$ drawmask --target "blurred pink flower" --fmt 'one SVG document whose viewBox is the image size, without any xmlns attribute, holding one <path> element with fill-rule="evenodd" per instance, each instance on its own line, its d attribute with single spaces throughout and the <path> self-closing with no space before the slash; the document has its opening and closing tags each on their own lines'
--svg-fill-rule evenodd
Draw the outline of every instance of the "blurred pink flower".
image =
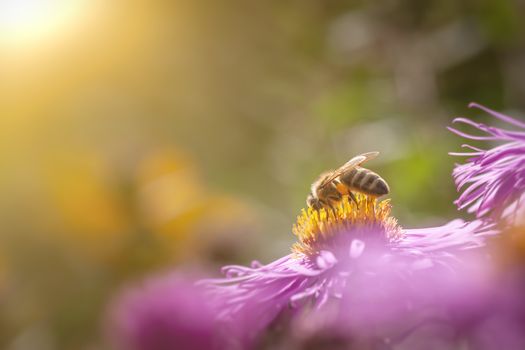
<svg viewBox="0 0 525 350">
<path fill-rule="evenodd" d="M 215 350 L 230 349 L 221 335 L 215 320 L 215 312 L 209 303 L 202 289 L 194 285 L 192 281 L 178 274 L 173 274 L 147 279 L 142 285 L 130 288 L 120 295 L 110 307 L 108 324 L 109 336 L 118 350 L 171 350 L 175 349 L 188 350 Z"/>
</svg>

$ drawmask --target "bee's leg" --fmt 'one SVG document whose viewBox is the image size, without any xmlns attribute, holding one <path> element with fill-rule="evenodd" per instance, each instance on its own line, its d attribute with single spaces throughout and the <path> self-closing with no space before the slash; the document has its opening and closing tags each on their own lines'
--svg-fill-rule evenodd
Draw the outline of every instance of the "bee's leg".
<svg viewBox="0 0 525 350">
<path fill-rule="evenodd" d="M 351 199 L 356 205 L 356 206 L 359 210 L 359 205 L 357 201 L 357 199 L 354 194 L 350 191 L 348 191 L 348 194 Z"/>
<path fill-rule="evenodd" d="M 325 206 L 326 210 L 330 209 L 331 211 L 335 211 L 335 206 L 336 202 L 333 200 L 329 200 L 327 201 Z"/>
</svg>

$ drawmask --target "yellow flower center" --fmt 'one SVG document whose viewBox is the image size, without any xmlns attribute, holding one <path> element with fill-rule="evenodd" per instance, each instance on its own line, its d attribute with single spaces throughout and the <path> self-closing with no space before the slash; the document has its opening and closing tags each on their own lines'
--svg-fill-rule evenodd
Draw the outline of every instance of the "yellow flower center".
<svg viewBox="0 0 525 350">
<path fill-rule="evenodd" d="M 370 232 L 370 231 L 383 233 L 386 243 L 394 242 L 400 239 L 402 235 L 402 231 L 395 218 L 390 216 L 391 210 L 390 200 L 386 200 L 378 201 L 376 197 L 367 195 L 360 193 L 355 193 L 357 203 L 350 201 L 346 195 L 333 209 L 327 208 L 323 208 L 318 211 L 311 208 L 303 209 L 297 219 L 296 223 L 293 227 L 293 233 L 298 237 L 298 242 L 293 245 L 292 252 L 300 254 L 311 255 L 317 254 L 320 250 L 333 248 L 335 237 L 343 232 Z"/>
</svg>

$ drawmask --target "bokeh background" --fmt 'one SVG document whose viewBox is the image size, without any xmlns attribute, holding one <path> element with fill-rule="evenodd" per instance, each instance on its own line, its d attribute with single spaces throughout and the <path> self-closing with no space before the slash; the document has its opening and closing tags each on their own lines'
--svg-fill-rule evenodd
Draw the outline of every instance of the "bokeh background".
<svg viewBox="0 0 525 350">
<path fill-rule="evenodd" d="M 264 262 L 287 253 L 294 239 L 290 229 L 305 200 L 310 184 L 321 171 L 338 166 L 356 154 L 377 149 L 382 155 L 368 164 L 390 183 L 395 214 L 405 227 L 439 224 L 459 215 L 452 203 L 456 194 L 450 175 L 455 160 L 446 153 L 458 149 L 461 141 L 445 130 L 454 116 L 466 115 L 482 122 L 487 117 L 466 107 L 472 100 L 519 117 L 525 109 L 525 2 L 498 0 L 432 0 L 336 1 L 328 0 L 274 1 L 236 0 L 204 1 L 0 0 L 0 348 L 9 350 L 110 349 L 102 330 L 104 307 L 119 288 L 149 273 L 190 265 L 213 271 L 223 263 L 245 263 L 255 258 Z"/>
</svg>

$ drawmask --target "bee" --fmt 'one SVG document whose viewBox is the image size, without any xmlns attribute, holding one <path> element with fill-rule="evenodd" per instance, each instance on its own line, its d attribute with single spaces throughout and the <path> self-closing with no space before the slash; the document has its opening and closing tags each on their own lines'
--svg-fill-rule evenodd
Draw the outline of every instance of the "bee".
<svg viewBox="0 0 525 350">
<path fill-rule="evenodd" d="M 332 207 L 342 199 L 344 195 L 348 195 L 357 205 L 357 200 L 352 191 L 355 191 L 378 197 L 389 193 L 389 187 L 386 181 L 376 173 L 359 165 L 376 157 L 380 152 L 369 152 L 354 157 L 340 167 L 336 170 L 328 171 L 321 174 L 318 178 L 311 186 L 311 192 L 308 196 L 306 202 L 309 207 L 318 210 L 324 207 Z"/>
</svg>

